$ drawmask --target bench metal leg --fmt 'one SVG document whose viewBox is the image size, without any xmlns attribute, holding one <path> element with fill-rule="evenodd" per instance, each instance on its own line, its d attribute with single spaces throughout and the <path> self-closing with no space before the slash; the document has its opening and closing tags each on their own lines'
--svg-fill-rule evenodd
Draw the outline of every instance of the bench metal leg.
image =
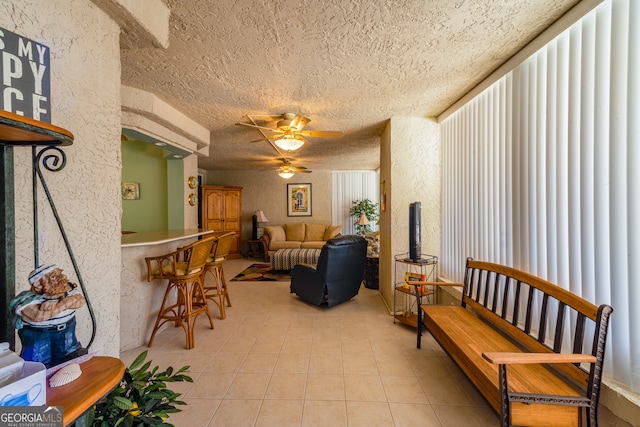
<svg viewBox="0 0 640 427">
<path fill-rule="evenodd" d="M 510 420 L 510 406 L 507 385 L 507 369 L 506 365 L 502 364 L 499 367 L 499 376 L 500 398 L 500 417 L 501 427 L 508 427 L 511 425 Z"/>
<path fill-rule="evenodd" d="M 422 325 L 423 321 L 422 311 L 420 303 L 420 297 L 417 297 L 418 301 L 417 310 L 417 348 L 420 349 L 421 347 Z"/>
</svg>

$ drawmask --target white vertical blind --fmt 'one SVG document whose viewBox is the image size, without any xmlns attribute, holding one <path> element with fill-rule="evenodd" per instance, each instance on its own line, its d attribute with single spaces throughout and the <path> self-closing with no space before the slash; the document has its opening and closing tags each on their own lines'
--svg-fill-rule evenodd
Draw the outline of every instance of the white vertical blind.
<svg viewBox="0 0 640 427">
<path fill-rule="evenodd" d="M 357 234 L 356 228 L 353 224 L 355 220 L 349 216 L 349 211 L 352 206 L 352 202 L 358 200 L 368 199 L 375 203 L 379 203 L 379 173 L 374 171 L 334 171 L 332 174 L 332 224 L 342 224 L 342 234 Z M 373 223 L 371 223 L 372 230 L 377 230 L 377 226 Z"/>
<path fill-rule="evenodd" d="M 640 2 L 633 0 L 607 0 L 494 84 L 442 122 L 443 166 L 443 241 L 441 273 L 455 282 L 462 279 L 466 257 L 507 264 L 545 278 L 597 304 L 608 303 L 614 307 L 605 369 L 619 382 L 628 384 L 634 392 L 640 392 L 640 253 L 640 88 Z"/>
<path fill-rule="evenodd" d="M 628 39 L 635 41 L 629 44 L 628 82 L 627 86 L 628 102 L 628 115 L 629 119 L 627 124 L 628 132 L 627 137 L 629 141 L 634 141 L 627 144 L 627 157 L 626 161 L 628 174 L 627 179 L 628 186 L 627 203 L 629 245 L 628 251 L 629 267 L 629 282 L 637 285 L 628 286 L 630 307 L 634 301 L 636 309 L 629 311 L 629 325 L 640 325 L 640 312 L 637 308 L 637 304 L 640 300 L 640 261 L 640 221 L 634 220 L 640 211 L 640 119 L 640 78 L 640 42 L 640 24 L 640 6 L 636 0 L 630 3 L 629 18 L 630 26 Z M 630 353 L 632 360 L 632 389 L 636 391 L 640 390 L 640 341 L 637 330 L 632 329 L 629 333 L 629 337 L 636 337 L 630 341 Z"/>
</svg>

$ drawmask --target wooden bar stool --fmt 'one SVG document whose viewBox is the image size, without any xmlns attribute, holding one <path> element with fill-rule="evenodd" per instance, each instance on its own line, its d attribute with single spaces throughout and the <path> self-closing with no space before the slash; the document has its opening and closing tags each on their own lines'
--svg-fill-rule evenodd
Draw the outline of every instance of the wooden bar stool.
<svg viewBox="0 0 640 427">
<path fill-rule="evenodd" d="M 211 237 L 196 242 L 165 255 L 145 258 L 148 271 L 148 281 L 160 279 L 167 279 L 168 283 L 160 310 L 158 314 L 148 346 L 151 347 L 158 329 L 167 322 L 174 322 L 176 326 L 180 326 L 186 331 L 186 349 L 194 348 L 194 326 L 198 316 L 204 313 L 209 319 L 211 328 L 214 329 L 214 323 L 205 298 L 205 293 L 202 283 L 202 275 L 204 271 L 204 266 L 211 251 L 215 238 Z M 175 288 L 177 292 L 177 298 L 175 303 L 171 303 L 170 296 Z"/>
<path fill-rule="evenodd" d="M 226 319 L 225 304 L 225 300 L 227 306 L 232 307 L 222 266 L 230 250 L 234 237 L 234 233 L 226 233 L 218 237 L 215 245 L 215 249 L 211 254 L 204 267 L 203 279 L 204 285 L 205 298 L 212 301 L 218 306 L 220 314 L 220 319 Z M 210 273 L 213 278 L 213 285 L 206 285 L 206 273 Z"/>
</svg>

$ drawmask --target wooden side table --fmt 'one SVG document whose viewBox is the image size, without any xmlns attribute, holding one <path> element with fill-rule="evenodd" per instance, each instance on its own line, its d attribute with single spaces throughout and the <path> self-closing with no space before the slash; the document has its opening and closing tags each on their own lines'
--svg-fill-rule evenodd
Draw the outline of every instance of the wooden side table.
<svg viewBox="0 0 640 427">
<path fill-rule="evenodd" d="M 256 257 L 258 257 L 263 258 L 264 256 L 262 249 L 262 244 L 260 240 L 249 239 L 247 242 L 248 247 L 246 248 L 248 249 L 247 254 L 247 258 Z"/>
<path fill-rule="evenodd" d="M 365 269 L 365 287 L 371 289 L 379 289 L 379 255 L 373 256 L 367 256 L 366 260 Z"/>
<path fill-rule="evenodd" d="M 64 406 L 64 426 L 67 426 L 80 417 L 103 396 L 108 393 L 121 381 L 125 368 L 123 362 L 117 358 L 102 356 L 95 356 L 80 365 L 82 372 L 80 377 L 68 384 L 54 388 L 50 388 L 47 382 L 47 406 Z"/>
</svg>

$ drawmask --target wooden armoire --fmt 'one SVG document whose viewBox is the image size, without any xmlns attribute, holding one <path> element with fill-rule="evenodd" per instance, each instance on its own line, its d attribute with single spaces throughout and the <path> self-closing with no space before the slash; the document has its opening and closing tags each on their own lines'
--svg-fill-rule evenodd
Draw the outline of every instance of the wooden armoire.
<svg viewBox="0 0 640 427">
<path fill-rule="evenodd" d="M 242 244 L 241 240 L 242 226 L 242 210 L 241 205 L 242 187 L 233 187 L 204 185 L 200 187 L 200 228 L 207 230 L 215 230 L 215 236 L 229 232 L 234 232 L 235 236 L 228 258 L 231 259 L 242 257 Z"/>
</svg>

